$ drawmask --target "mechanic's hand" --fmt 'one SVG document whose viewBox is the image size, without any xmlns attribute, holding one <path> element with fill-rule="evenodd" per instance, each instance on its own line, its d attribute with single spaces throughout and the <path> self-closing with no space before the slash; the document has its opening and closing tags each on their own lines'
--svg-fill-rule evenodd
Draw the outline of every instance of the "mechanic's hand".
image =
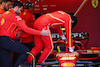
<svg viewBox="0 0 100 67">
<path fill-rule="evenodd" d="M 43 30 L 42 28 L 41 35 L 45 36 L 49 36 L 50 32 L 48 28 L 48 30 L 45 30 L 45 27 Z"/>
</svg>

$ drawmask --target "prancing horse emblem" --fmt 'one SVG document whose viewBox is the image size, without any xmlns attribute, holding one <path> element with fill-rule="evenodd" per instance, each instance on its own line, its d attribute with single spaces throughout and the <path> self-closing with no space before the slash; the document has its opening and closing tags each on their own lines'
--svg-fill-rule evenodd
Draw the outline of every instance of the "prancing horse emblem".
<svg viewBox="0 0 100 67">
<path fill-rule="evenodd" d="M 92 0 L 92 5 L 95 9 L 98 5 L 98 0 Z"/>
</svg>

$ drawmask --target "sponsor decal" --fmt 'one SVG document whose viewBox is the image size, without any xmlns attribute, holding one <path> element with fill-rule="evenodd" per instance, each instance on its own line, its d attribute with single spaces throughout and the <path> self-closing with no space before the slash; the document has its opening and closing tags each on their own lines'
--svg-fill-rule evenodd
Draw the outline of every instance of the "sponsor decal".
<svg viewBox="0 0 100 67">
<path fill-rule="evenodd" d="M 55 56 L 64 57 L 75 57 L 76 55 L 77 54 L 72 54 L 64 53 L 60 53 L 62 54 L 58 54 Z"/>
<path fill-rule="evenodd" d="M 63 57 L 59 60 L 72 60 L 76 59 L 76 57 Z"/>
<path fill-rule="evenodd" d="M 18 20 L 16 21 L 22 20 L 19 16 L 15 16 L 15 18 Z"/>
</svg>

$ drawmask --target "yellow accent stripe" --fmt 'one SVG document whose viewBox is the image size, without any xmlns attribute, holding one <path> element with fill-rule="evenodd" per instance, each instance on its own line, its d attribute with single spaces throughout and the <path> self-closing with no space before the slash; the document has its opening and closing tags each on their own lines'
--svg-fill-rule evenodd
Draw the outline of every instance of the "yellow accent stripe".
<svg viewBox="0 0 100 67">
<path fill-rule="evenodd" d="M 51 26 L 63 24 L 64 23 L 52 23 Z"/>
<path fill-rule="evenodd" d="M 63 23 L 65 23 L 65 21 L 63 21 L 63 20 L 53 16 L 54 15 L 48 14 L 46 15 L 48 15 L 54 19 L 55 19 Z"/>
<path fill-rule="evenodd" d="M 87 52 L 94 52 L 91 50 L 87 50 Z"/>
<path fill-rule="evenodd" d="M 13 24 L 17 25 L 13 22 L 10 26 L 7 31 L 7 33 L 12 26 Z M 12 34 L 13 30 L 17 27 L 14 27 L 14 28 L 11 32 Z"/>
<path fill-rule="evenodd" d="M 15 29 L 17 26 L 15 26 L 13 30 L 12 29 L 11 34 Z"/>
<path fill-rule="evenodd" d="M 69 22 L 69 46 L 70 48 L 72 44 L 71 43 L 71 35 L 72 37 L 71 32 L 71 19 Z"/>
<path fill-rule="evenodd" d="M 96 52 L 99 53 L 99 50 L 95 50 L 92 52 Z"/>
<path fill-rule="evenodd" d="M 52 33 L 49 33 L 49 35 L 51 42 L 52 48 L 49 52 L 47 56 L 47 57 L 45 57 L 44 61 L 46 59 L 50 53 L 53 49 L 54 48 L 53 43 L 52 37 L 51 34 Z M 49 31 L 50 32 L 49 26 L 48 24 L 47 26 L 47 31 L 48 29 Z M 42 29 L 45 29 L 46 27 L 44 28 Z"/>
</svg>

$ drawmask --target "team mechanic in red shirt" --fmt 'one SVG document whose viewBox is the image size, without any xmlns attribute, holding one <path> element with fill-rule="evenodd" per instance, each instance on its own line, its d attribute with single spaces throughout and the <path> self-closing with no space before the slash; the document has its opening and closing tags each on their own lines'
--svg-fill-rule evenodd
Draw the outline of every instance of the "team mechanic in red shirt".
<svg viewBox="0 0 100 67">
<path fill-rule="evenodd" d="M 2 14 L 6 11 L 11 8 L 12 4 L 12 0 L 1 0 L 0 3 L 1 4 L 0 9 L 0 17 L 1 15 Z"/>
<path fill-rule="evenodd" d="M 13 8 L 6 12 L 1 15 L 0 20 L 0 53 L 1 53 L 0 55 L 1 59 L 0 57 L 0 61 L 2 64 L 1 63 L 0 67 L 11 67 L 11 54 L 10 56 L 11 52 L 12 51 L 20 54 L 20 57 L 19 55 L 18 59 L 15 64 L 14 67 L 18 67 L 19 64 L 24 63 L 24 62 L 26 59 L 28 55 L 25 53 L 30 50 L 29 49 L 18 41 L 13 39 L 15 35 L 15 31 L 17 27 L 17 26 L 23 30 L 27 33 L 35 35 L 48 35 L 49 31 L 48 30 L 44 30 L 44 28 L 42 31 L 38 31 L 28 27 L 27 26 L 17 14 L 21 13 L 21 11 L 23 8 L 23 4 L 19 1 L 15 1 L 13 4 Z M 2 50 L 2 54 L 1 52 Z"/>
<path fill-rule="evenodd" d="M 71 19 L 70 15 L 69 15 L 66 13 L 62 11 L 54 11 L 56 12 L 48 13 L 43 15 L 37 19 L 36 20 L 34 23 L 34 29 L 39 30 L 41 30 L 45 28 L 45 29 L 49 29 L 49 27 L 59 27 L 58 28 L 59 31 L 58 31 L 60 35 L 62 38 L 62 39 L 66 39 L 65 38 L 61 31 L 60 27 L 57 26 L 59 26 L 64 25 L 66 33 L 67 38 L 66 36 L 66 38 L 68 42 L 69 51 L 72 52 L 73 52 L 73 46 L 71 32 Z M 35 35 L 34 37 L 35 43 L 35 47 L 32 47 L 34 48 L 30 51 L 35 57 L 37 54 L 38 53 L 43 49 L 43 51 L 39 58 L 39 59 L 37 63 L 43 63 L 44 61 L 52 50 L 53 50 L 53 44 L 51 34 L 48 36 L 43 36 Z M 27 62 L 31 62 L 33 58 L 32 57 L 30 54 L 27 59 Z M 44 46 L 44 50 L 43 48 Z"/>
<path fill-rule="evenodd" d="M 35 21 L 35 15 L 31 12 L 33 12 L 33 6 L 31 2 L 26 2 L 24 11 L 21 13 L 19 15 L 27 26 L 33 28 L 33 25 Z M 33 47 L 34 42 L 33 41 L 33 35 L 29 34 L 25 33 L 27 32 L 22 31 L 20 39 L 21 42 L 31 50 Z"/>
</svg>

